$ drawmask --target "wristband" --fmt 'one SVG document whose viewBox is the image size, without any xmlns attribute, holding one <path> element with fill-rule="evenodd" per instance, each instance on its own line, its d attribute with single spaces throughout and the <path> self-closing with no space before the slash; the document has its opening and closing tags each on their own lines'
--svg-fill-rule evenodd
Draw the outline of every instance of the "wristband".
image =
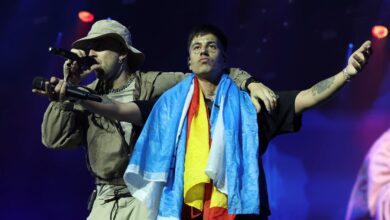
<svg viewBox="0 0 390 220">
<path fill-rule="evenodd" d="M 346 81 L 346 82 L 350 82 L 353 76 L 347 73 L 346 69 L 345 67 L 342 71 L 342 73 Z"/>
<path fill-rule="evenodd" d="M 252 77 L 251 77 L 247 79 L 245 83 L 244 88 L 248 91 L 249 91 L 248 86 L 252 83 L 258 83 L 258 81 L 257 81 Z"/>
</svg>

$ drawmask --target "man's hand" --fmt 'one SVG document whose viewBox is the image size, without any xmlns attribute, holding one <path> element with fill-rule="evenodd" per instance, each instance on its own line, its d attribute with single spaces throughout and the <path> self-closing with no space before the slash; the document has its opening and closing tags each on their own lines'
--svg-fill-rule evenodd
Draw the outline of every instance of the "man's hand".
<svg viewBox="0 0 390 220">
<path fill-rule="evenodd" d="M 371 54 L 371 41 L 366 41 L 366 42 L 362 44 L 360 48 L 355 51 L 349 58 L 348 60 L 348 64 L 345 68 L 345 73 L 349 78 L 353 77 L 362 70 Z"/>
<path fill-rule="evenodd" d="M 82 70 L 80 65 L 75 61 L 68 60 L 64 63 L 63 67 L 64 79 L 68 80 L 66 81 L 72 84 L 77 85 L 91 73 L 98 66 L 95 64 L 88 68 L 90 69 Z M 71 52 L 77 54 L 80 58 L 88 56 L 84 50 L 76 49 L 71 49 Z"/>
<path fill-rule="evenodd" d="M 255 82 L 248 84 L 248 89 L 250 93 L 252 102 L 255 106 L 258 113 L 261 111 L 261 106 L 260 101 L 264 103 L 264 107 L 265 106 L 268 113 L 269 113 L 275 109 L 277 105 L 277 98 L 278 98 L 273 91 L 261 83 Z"/>
<path fill-rule="evenodd" d="M 44 90 L 32 89 L 32 92 L 37 95 L 42 96 L 48 97 L 50 101 L 51 100 L 57 100 L 57 99 L 56 95 L 54 91 L 54 87 L 55 87 L 59 80 L 59 79 L 53 76 L 53 77 L 50 78 L 50 81 L 46 81 L 45 83 Z"/>
<path fill-rule="evenodd" d="M 66 99 L 65 93 L 66 91 L 67 83 L 63 80 L 53 76 L 53 77 L 50 78 L 50 81 L 45 82 L 45 90 L 41 90 L 33 89 L 32 92 L 37 95 L 44 96 L 48 97 L 51 101 L 55 100 L 56 101 L 65 101 Z"/>
<path fill-rule="evenodd" d="M 61 102 L 68 100 L 68 98 L 66 96 L 66 89 L 68 85 L 66 81 L 64 80 L 53 77 L 52 77 L 50 81 L 50 83 L 56 83 L 56 85 L 54 89 L 54 94 L 58 97 L 58 101 L 62 101 Z"/>
</svg>

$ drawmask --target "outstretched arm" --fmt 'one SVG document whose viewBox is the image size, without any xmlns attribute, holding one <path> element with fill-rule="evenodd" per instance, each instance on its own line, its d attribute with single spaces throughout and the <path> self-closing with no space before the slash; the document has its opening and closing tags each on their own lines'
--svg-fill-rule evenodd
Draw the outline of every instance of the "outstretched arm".
<svg viewBox="0 0 390 220">
<path fill-rule="evenodd" d="M 316 84 L 310 88 L 306 90 L 301 91 L 297 96 L 295 102 L 295 111 L 298 115 L 304 111 L 316 106 L 321 103 L 327 100 L 340 89 L 349 81 L 361 71 L 367 62 L 370 55 L 371 43 L 370 41 L 366 41 L 362 46 L 351 55 L 348 60 L 348 65 L 340 72 L 335 75 Z"/>
<path fill-rule="evenodd" d="M 143 121 L 141 112 L 137 104 L 133 102 L 127 103 L 120 103 L 107 99 L 103 97 L 103 103 L 86 100 L 80 100 L 79 102 L 81 106 L 90 111 L 104 116 L 115 120 L 129 122 L 135 125 L 139 125 L 139 126 L 143 125 L 144 121 Z"/>
<path fill-rule="evenodd" d="M 80 100 L 78 101 L 81 106 L 91 112 L 93 112 L 114 120 L 130 122 L 136 125 L 142 125 L 143 121 L 141 112 L 137 104 L 132 102 L 128 103 L 122 103 L 116 102 L 105 97 L 102 96 L 103 102 L 98 102 L 86 100 Z M 36 94 L 49 97 L 49 98 L 54 99 L 60 102 L 68 101 L 69 97 L 66 97 L 66 90 L 68 83 L 61 79 L 55 77 L 51 77 L 50 82 L 45 82 L 45 91 L 42 91 L 34 89 L 33 92 Z M 54 89 L 49 85 L 55 85 Z"/>
</svg>

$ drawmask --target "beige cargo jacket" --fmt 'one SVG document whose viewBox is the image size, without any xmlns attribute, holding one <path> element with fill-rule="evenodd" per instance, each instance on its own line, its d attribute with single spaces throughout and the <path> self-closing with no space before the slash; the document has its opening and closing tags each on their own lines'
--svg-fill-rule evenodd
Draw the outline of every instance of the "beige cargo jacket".
<svg viewBox="0 0 390 220">
<path fill-rule="evenodd" d="M 47 147 L 53 149 L 72 148 L 80 146 L 84 146 L 87 154 L 87 164 L 89 169 L 96 178 L 96 184 L 103 184 L 124 185 L 122 177 L 128 164 L 129 158 L 138 135 L 137 129 L 132 133 L 131 137 L 124 137 L 121 127 L 119 122 L 84 110 L 81 106 L 68 102 L 58 102 L 52 101 L 45 112 L 42 124 L 42 143 Z M 134 100 L 147 100 L 159 97 L 164 92 L 185 78 L 187 74 L 175 72 L 140 72 L 138 71 L 134 73 L 135 86 L 136 90 L 134 96 Z M 230 76 L 242 89 L 246 80 L 251 76 L 244 71 L 235 68 L 230 70 Z M 97 80 L 87 86 L 95 90 Z M 130 138 L 130 145 L 125 140 L 125 138 Z"/>
</svg>

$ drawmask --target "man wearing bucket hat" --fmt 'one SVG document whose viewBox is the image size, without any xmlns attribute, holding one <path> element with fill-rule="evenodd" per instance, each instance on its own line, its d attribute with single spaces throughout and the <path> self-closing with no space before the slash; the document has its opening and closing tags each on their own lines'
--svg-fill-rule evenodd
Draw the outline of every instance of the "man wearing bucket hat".
<svg viewBox="0 0 390 220">
<path fill-rule="evenodd" d="M 55 149 L 70 148 L 83 145 L 86 150 L 88 168 L 96 179 L 96 188 L 91 197 L 90 206 L 91 212 L 88 219 L 144 219 L 148 213 L 146 208 L 137 200 L 131 196 L 123 180 L 123 175 L 126 168 L 135 142 L 141 127 L 134 126 L 130 123 L 120 122 L 88 112 L 82 107 L 69 101 L 57 101 L 53 100 L 46 110 L 42 124 L 42 141 L 45 146 Z M 64 77 L 69 84 L 78 85 L 89 74 L 95 71 L 97 79 L 87 86 L 91 90 L 112 100 L 124 103 L 134 101 L 155 99 L 168 89 L 186 77 L 183 73 L 142 72 L 134 70 L 141 65 L 144 60 L 144 54 L 132 46 L 130 33 L 128 29 L 116 21 L 112 20 L 100 20 L 93 25 L 87 36 L 76 41 L 72 45 L 72 51 L 80 57 L 90 57 L 97 61 L 86 70 L 82 70 L 76 61 L 65 61 L 64 66 Z M 261 99 L 268 110 L 272 110 L 275 106 L 276 102 L 273 92 L 260 83 L 254 83 L 246 72 L 238 69 L 230 69 L 230 76 L 241 88 L 250 89 L 253 100 Z M 52 77 L 50 83 L 65 90 L 64 82 L 58 78 Z M 50 85 L 46 83 L 46 91 L 33 91 L 37 94 L 46 95 L 51 93 Z M 59 100 L 64 100 L 63 91 L 60 95 Z M 260 104 L 255 103 L 259 110 Z"/>
</svg>

